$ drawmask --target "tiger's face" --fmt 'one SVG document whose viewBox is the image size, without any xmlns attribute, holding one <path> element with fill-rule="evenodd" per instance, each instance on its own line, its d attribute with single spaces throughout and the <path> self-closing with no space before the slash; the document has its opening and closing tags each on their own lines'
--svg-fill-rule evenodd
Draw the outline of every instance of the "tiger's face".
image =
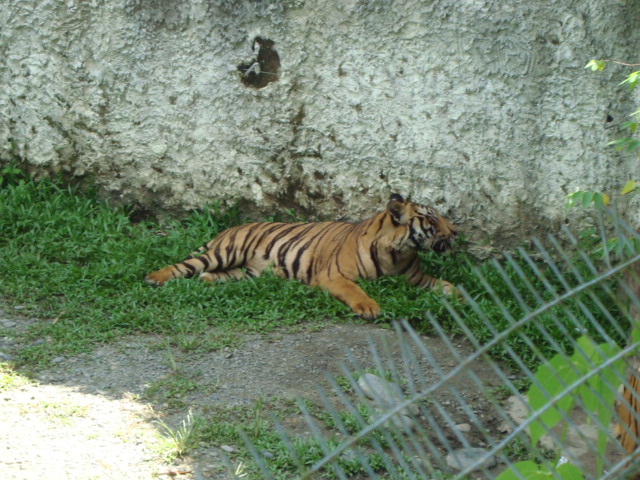
<svg viewBox="0 0 640 480">
<path fill-rule="evenodd" d="M 399 194 L 392 194 L 387 205 L 388 210 L 395 225 L 406 227 L 406 241 L 408 245 L 417 250 L 431 250 L 442 253 L 452 248 L 454 240 L 457 234 L 457 228 L 444 217 L 439 214 L 436 210 L 429 206 L 405 201 Z"/>
</svg>

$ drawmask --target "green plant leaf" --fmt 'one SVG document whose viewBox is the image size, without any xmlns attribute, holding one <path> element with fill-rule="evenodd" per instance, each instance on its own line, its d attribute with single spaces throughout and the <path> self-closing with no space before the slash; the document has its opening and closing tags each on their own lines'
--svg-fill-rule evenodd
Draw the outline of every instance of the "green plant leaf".
<svg viewBox="0 0 640 480">
<path fill-rule="evenodd" d="M 610 203 L 610 197 L 604 193 L 578 190 L 564 197 L 566 199 L 565 208 L 570 208 L 579 205 L 583 207 L 587 207 L 593 203 L 596 208 L 602 208 Z"/>
<path fill-rule="evenodd" d="M 576 350 L 570 359 L 580 371 L 580 376 L 585 375 L 594 370 L 598 370 L 598 374 L 590 377 L 577 389 L 587 411 L 596 413 L 601 424 L 605 426 L 609 425 L 614 411 L 614 402 L 617 395 L 617 388 L 624 376 L 626 365 L 623 359 L 616 360 L 609 368 L 600 369 L 601 365 L 620 352 L 620 348 L 616 344 L 603 343 L 596 346 L 595 342 L 587 336 L 583 336 L 578 339 Z M 598 451 L 603 452 L 606 447 L 607 437 L 607 432 L 598 427 L 597 436 Z M 604 467 L 600 456 L 597 460 L 598 475 L 602 473 Z"/>
<path fill-rule="evenodd" d="M 636 322 L 633 327 L 631 334 L 631 336 L 633 343 L 639 343 L 640 341 L 640 322 Z"/>
<path fill-rule="evenodd" d="M 523 461 L 515 464 L 510 468 L 499 475 L 496 480 L 545 480 L 553 478 L 558 478 L 558 476 L 564 480 L 584 480 L 584 478 L 578 469 L 573 464 L 565 463 L 555 469 L 555 473 L 531 461 Z"/>
<path fill-rule="evenodd" d="M 635 71 L 628 75 L 626 79 L 622 82 L 621 81 L 620 85 L 628 84 L 629 88 L 630 91 L 634 89 L 639 81 L 640 81 L 640 71 Z"/>
<path fill-rule="evenodd" d="M 523 461 L 515 464 L 505 471 L 500 474 L 497 478 L 497 480 L 518 480 L 523 478 L 528 479 L 543 479 L 548 477 L 541 473 L 538 467 L 538 465 L 531 461 Z"/>
<path fill-rule="evenodd" d="M 608 205 L 610 200 L 609 196 L 607 194 L 596 192 L 593 196 L 593 202 L 596 208 L 601 209 Z"/>
<path fill-rule="evenodd" d="M 622 128 L 627 128 L 632 131 L 630 132 L 634 134 L 637 130 L 638 122 L 634 121 L 626 121 L 628 122 L 624 122 L 619 126 Z M 636 115 L 640 114 L 640 110 L 635 112 L 631 115 Z"/>
<path fill-rule="evenodd" d="M 599 375 L 592 376 L 589 380 L 578 389 L 587 409 L 593 411 L 597 411 L 602 422 L 607 425 L 613 410 L 610 408 L 616 396 L 616 388 L 624 374 L 625 365 L 622 359 L 613 363 L 611 367 L 603 370 Z M 571 359 L 580 370 L 582 374 L 586 374 L 602 364 L 608 359 L 617 354 L 620 350 L 618 346 L 611 344 L 601 344 L 596 347 L 593 341 L 583 336 L 578 341 L 578 345 L 582 352 L 575 351 Z M 603 418 L 600 411 L 604 407 L 607 418 Z"/>
<path fill-rule="evenodd" d="M 605 67 L 605 61 L 601 60 L 590 60 L 584 68 L 588 68 L 595 72 L 596 71 L 602 71 Z"/>
<path fill-rule="evenodd" d="M 566 390 L 567 386 L 579 378 L 579 372 L 574 365 L 561 355 L 556 355 L 551 361 L 539 367 L 534 377 L 536 380 L 527 393 L 529 404 L 534 414 L 547 406 L 553 397 Z M 563 419 L 562 411 L 566 414 L 573 406 L 574 398 L 570 395 L 565 395 L 555 401 L 555 405 L 540 414 L 530 425 L 530 433 L 532 444 L 536 445 L 541 437 Z"/>
<path fill-rule="evenodd" d="M 625 195 L 635 190 L 637 186 L 636 182 L 633 180 L 629 180 L 624 186 L 621 192 L 622 195 Z"/>
<path fill-rule="evenodd" d="M 565 208 L 570 208 L 575 206 L 580 203 L 581 203 L 582 197 L 583 192 L 579 190 L 567 195 L 564 197 L 566 201 L 565 206 Z"/>
<path fill-rule="evenodd" d="M 594 192 L 585 191 L 587 192 L 583 192 L 582 201 L 582 203 L 581 201 L 583 207 L 587 207 L 592 201 L 593 200 Z"/>
<path fill-rule="evenodd" d="M 583 480 L 584 478 L 578 468 L 573 465 L 569 463 L 564 463 L 557 468 L 557 472 L 563 480 Z"/>
<path fill-rule="evenodd" d="M 631 137 L 624 137 L 626 138 L 621 138 L 610 142 L 606 145 L 615 146 L 617 152 L 621 150 L 626 149 L 626 151 L 630 151 L 638 149 L 640 146 L 640 141 L 635 139 Z"/>
</svg>

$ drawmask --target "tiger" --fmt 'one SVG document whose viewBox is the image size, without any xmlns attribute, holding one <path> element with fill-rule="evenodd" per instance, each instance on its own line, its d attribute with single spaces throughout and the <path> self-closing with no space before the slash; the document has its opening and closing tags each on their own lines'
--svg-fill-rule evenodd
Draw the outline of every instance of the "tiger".
<svg viewBox="0 0 640 480">
<path fill-rule="evenodd" d="M 390 194 L 385 210 L 365 220 L 355 223 L 336 221 L 309 223 L 256 222 L 228 228 L 180 262 L 150 273 L 145 277 L 146 283 L 160 287 L 168 280 L 199 275 L 203 281 L 214 282 L 256 277 L 269 268 L 278 276 L 295 279 L 311 287 L 319 287 L 348 306 L 354 313 L 366 319 L 373 319 L 380 315 L 381 309 L 377 302 L 368 296 L 355 281 L 359 279 L 373 280 L 385 275 L 403 275 L 411 285 L 427 289 L 435 288 L 449 296 L 458 296 L 458 291 L 451 283 L 428 275 L 421 270 L 417 251 L 431 250 L 440 253 L 451 249 L 458 231 L 454 225 L 430 206 L 406 201 L 399 193 Z"/>
<path fill-rule="evenodd" d="M 619 422 L 615 427 L 614 433 L 625 451 L 629 455 L 637 454 L 637 451 L 640 446 L 640 369 L 636 369 L 630 374 L 628 380 L 628 385 L 621 385 L 621 395 L 622 399 L 617 401 L 617 413 Z M 627 480 L 640 480 L 640 472 L 636 468 L 634 475 Z"/>
</svg>

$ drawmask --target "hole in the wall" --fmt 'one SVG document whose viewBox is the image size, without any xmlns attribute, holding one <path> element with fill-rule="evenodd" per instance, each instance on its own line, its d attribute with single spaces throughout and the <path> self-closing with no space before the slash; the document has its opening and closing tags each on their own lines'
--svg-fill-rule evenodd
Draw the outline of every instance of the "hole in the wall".
<svg viewBox="0 0 640 480">
<path fill-rule="evenodd" d="M 279 80 L 280 60 L 278 53 L 273 47 L 275 43 L 273 40 L 263 38 L 258 36 L 254 38 L 252 50 L 258 55 L 250 61 L 242 63 L 236 67 L 240 73 L 240 79 L 245 86 L 258 89 L 265 87 L 270 83 Z"/>
</svg>

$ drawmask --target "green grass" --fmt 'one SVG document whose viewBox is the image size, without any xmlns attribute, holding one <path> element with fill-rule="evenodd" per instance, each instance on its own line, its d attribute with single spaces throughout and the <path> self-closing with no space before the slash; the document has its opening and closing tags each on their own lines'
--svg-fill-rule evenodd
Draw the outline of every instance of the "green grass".
<svg viewBox="0 0 640 480">
<path fill-rule="evenodd" d="M 230 408 L 216 407 L 202 415 L 198 438 L 200 445 L 231 445 L 235 447 L 230 459 L 236 465 L 243 465 L 248 479 L 258 479 L 263 478 L 255 462 L 244 444 L 241 432 L 250 440 L 256 451 L 263 455 L 265 466 L 276 479 L 292 478 L 293 474 L 300 472 L 299 464 L 309 467 L 323 458 L 323 449 L 316 439 L 306 436 L 295 436 L 291 439 L 292 453 L 274 427 L 274 417 L 280 424 L 286 424 L 288 415 L 297 415 L 298 410 L 292 402 L 284 399 L 256 400 L 251 406 Z M 337 426 L 332 419 L 314 407 L 314 416 L 325 429 L 328 436 L 325 440 L 327 445 L 333 448 L 338 446 L 343 437 L 339 436 Z M 357 459 L 345 456 L 338 462 L 343 471 L 349 475 L 365 474 L 364 470 Z M 379 472 L 384 472 L 384 464 L 378 453 L 373 452 L 366 455 L 370 465 Z M 349 414 L 342 414 L 341 419 L 355 431 L 357 420 Z M 323 472 L 323 478 L 337 478 L 329 468 Z"/>
<path fill-rule="evenodd" d="M 8 306 L 22 305 L 21 313 L 44 320 L 31 326 L 21 339 L 28 345 L 17 354 L 17 364 L 35 366 L 46 364 L 53 356 L 75 354 L 126 335 L 142 333 L 166 334 L 173 344 L 184 350 L 208 350 L 236 345 L 238 332 L 264 332 L 301 325 L 307 326 L 335 321 L 361 321 L 345 306 L 323 291 L 269 275 L 245 281 L 212 285 L 193 280 L 174 281 L 161 288 L 151 288 L 142 280 L 145 274 L 180 259 L 223 229 L 242 220 L 236 210 L 222 211 L 214 206 L 195 213 L 182 220 L 160 225 L 154 220 L 132 221 L 128 211 L 99 200 L 91 191 L 85 193 L 51 180 L 32 181 L 13 171 L 12 177 L 0 177 L 0 270 L 0 294 Z M 447 256 L 423 255 L 426 271 L 465 287 L 484 312 L 484 319 L 468 305 L 454 302 L 456 312 L 480 342 L 486 342 L 511 322 L 487 292 L 474 273 L 476 262 L 464 249 Z M 383 311 L 378 324 L 406 317 L 420 333 L 433 333 L 433 326 L 424 316 L 429 311 L 449 335 L 461 334 L 462 330 L 438 293 L 409 287 L 402 278 L 383 278 L 373 283 L 361 283 L 364 289 L 380 303 Z M 570 348 L 570 340 L 559 324 L 574 333 L 577 324 L 589 327 L 583 310 L 574 302 L 560 310 L 552 311 L 539 321 L 563 347 Z M 517 334 L 509 338 L 508 344 L 519 353 L 527 365 L 537 365 L 541 356 L 556 352 L 548 346 L 538 323 L 524 327 L 533 347 Z M 494 263 L 484 262 L 478 268 L 507 310 L 516 319 L 525 313 Z M 542 263 L 532 266 L 519 259 L 518 265 L 545 299 L 553 296 L 532 273 L 532 268 L 541 268 L 554 290 L 562 291 L 562 284 Z M 526 290 L 526 284 L 510 266 L 505 269 L 510 282 Z M 587 309 L 606 324 L 591 298 L 583 297 Z M 198 337 L 210 326 L 218 327 L 219 337 L 210 339 Z M 509 360 L 504 346 L 498 346 L 491 352 L 497 357 Z M 606 292 L 598 292 L 603 302 L 616 308 Z M 535 295 L 531 294 L 523 300 L 530 305 L 536 305 Z"/>
<path fill-rule="evenodd" d="M 200 440 L 200 430 L 204 423 L 202 419 L 193 416 L 192 410 L 189 410 L 186 417 L 177 428 L 172 428 L 163 421 L 159 419 L 155 421 L 161 428 L 156 445 L 154 449 L 157 453 L 159 457 L 166 461 L 171 461 L 188 453 L 199 446 Z"/>
<path fill-rule="evenodd" d="M 1 392 L 16 388 L 29 384 L 29 380 L 18 373 L 11 366 L 6 363 L 0 362 L 0 392 Z"/>
</svg>

